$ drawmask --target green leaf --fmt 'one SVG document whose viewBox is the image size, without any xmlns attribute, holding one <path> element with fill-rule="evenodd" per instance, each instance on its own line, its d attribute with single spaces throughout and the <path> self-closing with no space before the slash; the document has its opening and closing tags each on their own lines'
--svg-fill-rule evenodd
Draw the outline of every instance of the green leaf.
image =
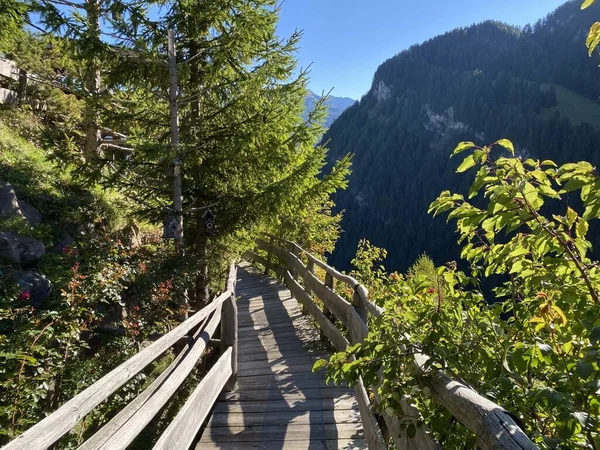
<svg viewBox="0 0 600 450">
<path fill-rule="evenodd" d="M 599 341 L 600 343 L 600 326 L 597 326 L 591 331 L 590 336 L 590 342 L 594 345 L 596 345 Z"/>
<path fill-rule="evenodd" d="M 581 6 L 582 11 L 583 10 L 587 8 L 593 4 L 594 4 L 596 0 L 585 0 Z"/>
<path fill-rule="evenodd" d="M 533 208 L 537 210 L 542 206 L 544 202 L 539 195 L 537 190 L 532 184 L 527 182 L 523 190 L 523 195 L 526 200 Z"/>
<path fill-rule="evenodd" d="M 544 166 L 558 167 L 556 163 L 550 160 L 545 160 L 543 161 L 542 161 L 541 165 Z"/>
<path fill-rule="evenodd" d="M 581 218 L 579 218 L 577 222 L 576 229 L 576 236 L 579 238 L 584 238 L 586 235 L 589 228 L 589 223 L 585 220 Z"/>
<path fill-rule="evenodd" d="M 568 207 L 567 210 L 566 219 L 567 217 L 567 224 L 570 229 L 574 223 L 577 217 L 577 214 L 572 208 Z"/>
<path fill-rule="evenodd" d="M 469 155 L 460 165 L 455 172 L 460 173 L 464 172 L 467 170 L 473 167 L 476 163 L 473 155 Z"/>
<path fill-rule="evenodd" d="M 538 187 L 539 192 L 544 195 L 548 197 L 556 199 L 560 199 L 560 195 L 553 189 L 549 186 L 543 184 Z"/>
<path fill-rule="evenodd" d="M 599 217 L 600 215 L 600 203 L 595 203 L 588 206 L 587 206 L 585 210 L 583 215 L 583 219 L 588 220 Z"/>
<path fill-rule="evenodd" d="M 514 156 L 514 147 L 511 141 L 507 139 L 501 139 L 497 141 L 497 144 L 505 148 Z"/>
<path fill-rule="evenodd" d="M 482 166 L 479 170 L 471 187 L 469 191 L 469 198 L 472 198 L 477 195 L 477 194 L 485 182 L 485 179 L 489 173 L 489 170 L 487 166 Z"/>
<path fill-rule="evenodd" d="M 510 258 L 512 258 L 520 256 L 529 254 L 529 250 L 527 248 L 523 247 L 518 247 L 518 248 L 512 251 L 509 255 Z"/>
<path fill-rule="evenodd" d="M 465 141 L 458 144 L 458 145 L 453 152 L 452 155 L 453 156 L 462 152 L 469 149 L 476 147 L 474 143 L 469 141 Z"/>
<path fill-rule="evenodd" d="M 595 371 L 595 369 L 592 363 L 587 362 L 583 361 L 581 361 L 577 363 L 576 368 L 576 372 L 578 376 L 584 379 L 585 379 L 589 378 Z"/>
<path fill-rule="evenodd" d="M 514 263 L 513 264 L 510 270 L 509 274 L 517 273 L 521 272 L 523 268 L 523 260 L 519 260 Z"/>
<path fill-rule="evenodd" d="M 326 360 L 322 359 L 318 359 L 314 364 L 312 370 L 314 372 L 315 372 L 326 366 L 328 363 Z"/>
</svg>

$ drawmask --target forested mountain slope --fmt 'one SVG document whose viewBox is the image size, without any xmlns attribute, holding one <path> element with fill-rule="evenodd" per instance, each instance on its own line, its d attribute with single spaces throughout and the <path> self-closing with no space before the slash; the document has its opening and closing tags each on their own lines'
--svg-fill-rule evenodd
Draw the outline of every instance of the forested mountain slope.
<svg viewBox="0 0 600 450">
<path fill-rule="evenodd" d="M 346 211 L 342 226 L 344 231 L 331 260 L 339 268 L 347 267 L 360 238 L 367 238 L 372 242 L 389 250 L 388 269 L 404 270 L 424 251 L 438 263 L 459 258 L 453 227 L 446 225 L 443 218 L 433 218 L 427 214 L 428 205 L 445 189 L 465 192 L 472 179 L 454 173 L 459 162 L 448 158 L 458 141 L 471 140 L 483 146 L 505 136 L 515 142 L 518 154 L 564 162 L 584 159 L 595 165 L 599 159 L 595 149 L 600 148 L 600 73 L 597 56 L 588 57 L 584 41 L 589 27 L 600 14 L 598 4 L 584 12 L 580 10 L 581 1 L 566 3 L 544 19 L 522 29 L 491 21 L 455 30 L 404 51 L 383 63 L 375 73 L 371 89 L 365 96 L 342 114 L 323 139 L 330 140 L 330 159 L 335 160 L 350 152 L 355 154 L 352 174 L 348 190 L 337 195 L 337 208 Z"/>
</svg>

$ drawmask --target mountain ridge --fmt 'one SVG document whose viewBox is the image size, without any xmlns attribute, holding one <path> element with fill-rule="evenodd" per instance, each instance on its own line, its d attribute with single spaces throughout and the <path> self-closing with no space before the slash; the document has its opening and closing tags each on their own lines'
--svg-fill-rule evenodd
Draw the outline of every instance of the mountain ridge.
<svg viewBox="0 0 600 450">
<path fill-rule="evenodd" d="M 593 150 L 600 142 L 597 118 L 590 124 L 575 121 L 573 115 L 566 112 L 565 97 L 575 101 L 584 97 L 595 115 L 600 114 L 600 71 L 597 59 L 588 58 L 584 39 L 595 16 L 588 11 L 582 13 L 578 2 L 571 0 L 535 24 L 519 28 L 492 20 L 453 30 L 409 48 L 383 62 L 376 70 L 370 90 L 333 124 L 322 140 L 330 142 L 330 161 L 334 160 L 349 152 L 355 155 L 348 190 L 336 195 L 337 210 L 346 210 L 342 226 L 344 231 L 331 258 L 333 265 L 347 269 L 359 239 L 366 238 L 388 250 L 388 268 L 404 271 L 424 251 L 439 264 L 459 258 L 453 226 L 427 215 L 427 207 L 443 189 L 465 192 L 471 177 L 454 174 L 458 162 L 449 159 L 451 151 L 460 140 L 474 140 L 479 144 L 489 144 L 500 138 L 512 138 L 521 154 L 564 162 L 569 159 L 582 159 L 600 163 Z M 593 8 L 597 16 L 600 10 L 595 4 Z"/>
<path fill-rule="evenodd" d="M 326 104 L 328 107 L 328 115 L 326 119 L 325 126 L 330 127 L 331 125 L 346 109 L 354 104 L 357 101 L 348 97 L 342 97 L 330 96 Z M 305 99 L 305 109 L 304 118 L 306 118 L 309 112 L 313 110 L 315 103 L 322 97 L 310 89 Z"/>
</svg>

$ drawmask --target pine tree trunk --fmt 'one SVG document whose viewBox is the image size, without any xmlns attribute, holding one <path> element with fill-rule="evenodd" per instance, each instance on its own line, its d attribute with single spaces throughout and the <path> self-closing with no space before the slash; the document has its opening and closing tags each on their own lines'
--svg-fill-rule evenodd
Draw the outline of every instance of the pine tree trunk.
<svg viewBox="0 0 600 450">
<path fill-rule="evenodd" d="M 171 144 L 174 152 L 173 163 L 173 179 L 172 188 L 173 208 L 178 225 L 177 234 L 175 241 L 177 254 L 181 255 L 183 251 L 183 208 L 181 162 L 178 150 L 179 142 L 179 118 L 177 98 L 178 92 L 178 75 L 176 63 L 175 35 L 173 30 L 168 30 L 168 37 L 169 80 L 169 91 L 171 120 Z"/>
<path fill-rule="evenodd" d="M 207 253 L 208 237 L 203 219 L 198 216 L 195 242 L 196 256 L 199 262 L 198 272 L 196 276 L 195 285 L 194 301 L 197 309 L 201 308 L 205 304 L 209 301 L 208 278 L 208 262 Z M 191 88 L 191 94 L 199 96 L 190 104 L 190 124 L 197 129 L 194 132 L 197 136 L 201 134 L 198 130 L 201 118 L 200 109 L 201 100 L 199 94 L 201 90 L 201 85 L 200 58 L 196 58 L 190 65 L 189 85 Z M 198 44 L 194 39 L 190 39 L 188 48 L 190 56 L 195 56 L 199 48 Z M 196 192 L 197 198 L 200 196 L 200 192 Z M 189 23 L 190 26 L 194 24 Z"/>
<path fill-rule="evenodd" d="M 95 103 L 101 90 L 101 72 L 100 65 L 95 54 L 90 54 L 87 59 L 87 65 L 85 77 L 85 81 L 88 98 L 84 113 L 84 121 L 86 133 L 85 148 L 85 157 L 87 161 L 97 156 L 100 137 L 100 132 L 98 122 L 97 106 Z M 100 28 L 99 24 L 100 16 L 100 3 L 96 0 L 88 0 L 84 3 L 87 16 L 88 35 L 91 42 L 97 42 L 100 38 Z"/>
<path fill-rule="evenodd" d="M 195 285 L 195 296 L 196 308 L 199 309 L 208 302 L 209 298 L 208 283 L 208 261 L 207 254 L 208 236 L 206 232 L 203 219 L 199 217 L 197 221 L 196 240 L 195 246 L 196 254 L 199 264 Z"/>
</svg>

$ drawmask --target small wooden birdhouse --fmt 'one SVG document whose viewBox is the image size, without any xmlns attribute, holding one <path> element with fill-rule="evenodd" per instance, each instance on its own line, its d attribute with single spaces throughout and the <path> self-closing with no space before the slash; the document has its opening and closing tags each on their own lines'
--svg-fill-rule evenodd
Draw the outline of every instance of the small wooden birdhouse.
<svg viewBox="0 0 600 450">
<path fill-rule="evenodd" d="M 170 215 L 166 216 L 163 222 L 163 239 L 176 239 L 178 235 L 178 221 L 174 216 Z"/>
<path fill-rule="evenodd" d="M 204 220 L 204 223 L 206 232 L 209 236 L 213 236 L 215 233 L 215 216 L 210 209 L 206 209 L 203 214 L 202 216 Z"/>
</svg>

